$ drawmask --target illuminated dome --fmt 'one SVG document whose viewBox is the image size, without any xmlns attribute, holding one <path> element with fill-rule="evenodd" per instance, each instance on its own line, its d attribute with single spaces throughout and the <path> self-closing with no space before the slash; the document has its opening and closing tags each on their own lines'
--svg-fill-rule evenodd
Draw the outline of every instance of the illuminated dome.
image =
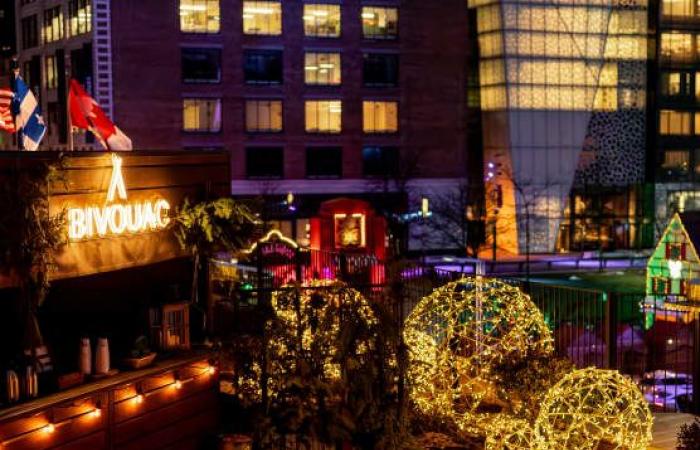
<svg viewBox="0 0 700 450">
<path fill-rule="evenodd" d="M 646 450 L 651 440 L 652 416 L 642 394 L 634 384 L 616 371 L 588 368 L 571 372 L 550 389 L 542 403 L 539 415 L 535 424 L 535 438 L 540 449 L 554 450 L 568 448 L 582 450 L 597 449 L 601 443 L 606 442 L 606 448 L 622 450 Z"/>
<path fill-rule="evenodd" d="M 378 322 L 371 307 L 362 294 L 340 282 L 327 280 L 314 280 L 307 287 L 287 287 L 272 294 L 272 306 L 279 321 L 274 329 L 267 330 L 271 333 L 270 347 L 276 356 L 272 360 L 272 375 L 284 373 L 292 373 L 297 356 L 311 355 L 323 361 L 322 376 L 328 380 L 340 379 L 342 366 L 350 357 L 361 366 L 370 358 L 377 345 L 377 330 Z M 347 349 L 341 356 L 339 353 L 345 339 L 352 336 L 353 348 Z M 299 309 L 297 313 L 297 298 Z"/>
<path fill-rule="evenodd" d="M 494 279 L 464 278 L 437 289 L 418 304 L 407 319 L 403 338 L 409 350 L 408 376 L 411 398 L 417 408 L 425 414 L 437 415 L 454 422 L 463 432 L 484 435 L 491 421 L 501 416 L 499 406 L 506 406 L 497 396 L 496 377 L 491 373 L 495 367 L 504 363 L 515 364 L 528 358 L 549 355 L 553 351 L 551 335 L 537 306 L 517 288 Z"/>
</svg>

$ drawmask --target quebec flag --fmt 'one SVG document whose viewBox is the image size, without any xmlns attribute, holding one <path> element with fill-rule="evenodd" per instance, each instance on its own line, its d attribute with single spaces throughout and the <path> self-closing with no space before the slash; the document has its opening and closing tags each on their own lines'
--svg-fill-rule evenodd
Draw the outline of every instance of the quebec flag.
<svg viewBox="0 0 700 450">
<path fill-rule="evenodd" d="M 46 130 L 46 126 L 41 114 L 41 110 L 35 97 L 24 82 L 21 77 L 17 77 L 15 82 L 14 111 L 16 115 L 16 127 L 21 133 L 23 148 L 26 150 L 36 150 L 45 134 Z"/>
</svg>

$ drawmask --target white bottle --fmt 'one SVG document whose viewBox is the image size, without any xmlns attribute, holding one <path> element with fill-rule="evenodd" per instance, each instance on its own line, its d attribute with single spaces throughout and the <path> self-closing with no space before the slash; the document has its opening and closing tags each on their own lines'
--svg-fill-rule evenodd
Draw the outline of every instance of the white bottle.
<svg viewBox="0 0 700 450">
<path fill-rule="evenodd" d="M 110 369 L 110 360 L 108 338 L 99 338 L 97 344 L 95 352 L 95 374 L 107 374 Z"/>
<path fill-rule="evenodd" d="M 81 374 L 89 375 L 92 371 L 92 360 L 90 339 L 86 337 L 81 339 L 80 354 L 79 366 Z"/>
</svg>

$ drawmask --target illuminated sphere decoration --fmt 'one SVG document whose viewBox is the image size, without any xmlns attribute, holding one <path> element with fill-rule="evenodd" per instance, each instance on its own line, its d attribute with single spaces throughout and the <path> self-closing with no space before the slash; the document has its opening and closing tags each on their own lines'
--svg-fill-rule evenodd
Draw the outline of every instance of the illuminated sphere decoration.
<svg viewBox="0 0 700 450">
<path fill-rule="evenodd" d="M 407 372 L 411 398 L 417 409 L 424 414 L 435 415 L 451 421 L 467 434 L 486 435 L 494 420 L 504 415 L 501 410 L 508 407 L 497 395 L 497 381 L 492 369 L 504 363 L 516 364 L 529 358 L 547 356 L 553 353 L 552 337 L 537 306 L 520 290 L 499 280 L 478 277 L 462 279 L 442 286 L 420 301 L 407 319 L 404 331 L 404 340 L 408 348 L 409 363 Z"/>
<path fill-rule="evenodd" d="M 534 446 L 533 443 L 533 432 L 531 424 L 526 420 L 504 416 L 495 418 L 491 423 L 485 441 L 485 450 L 532 450 Z"/>
<path fill-rule="evenodd" d="M 549 390 L 544 399 L 534 429 L 535 438 L 539 449 L 546 450 L 570 448 L 580 450 L 597 449 L 603 442 L 606 448 L 624 450 L 646 450 L 651 441 L 652 417 L 648 406 L 642 394 L 634 383 L 616 371 L 587 368 L 574 371 L 568 374 Z"/>
<path fill-rule="evenodd" d="M 318 361 L 322 361 L 321 376 L 328 381 L 337 380 L 342 377 L 343 366 L 351 358 L 357 365 L 361 366 L 376 354 L 378 326 L 378 321 L 371 307 L 362 294 L 340 282 L 327 280 L 314 280 L 306 287 L 292 287 L 274 292 L 272 296 L 272 306 L 278 319 L 276 330 L 270 343 L 270 347 L 273 352 L 272 365 L 272 386 L 274 390 L 274 376 L 294 372 L 296 361 L 300 358 Z M 352 339 L 352 343 L 340 353 L 345 339 Z"/>
</svg>

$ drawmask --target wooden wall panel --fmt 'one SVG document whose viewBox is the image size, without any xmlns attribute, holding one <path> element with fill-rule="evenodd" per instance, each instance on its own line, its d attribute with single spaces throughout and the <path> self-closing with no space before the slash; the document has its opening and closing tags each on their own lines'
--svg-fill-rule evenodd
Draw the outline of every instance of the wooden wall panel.
<svg viewBox="0 0 700 450">
<path fill-rule="evenodd" d="M 140 449 L 188 449 L 201 448 L 203 440 L 212 436 L 219 426 L 219 412 L 216 376 L 202 370 L 208 366 L 208 361 L 199 359 L 201 355 L 183 356 L 179 361 L 158 363 L 135 376 L 125 373 L 117 375 L 114 382 L 105 379 L 94 384 L 94 391 L 87 385 L 0 411 L 0 449 L 5 450 L 40 450 L 51 449 L 70 450 L 87 449 L 91 450 Z M 133 386 L 139 386 L 145 396 L 143 403 L 132 402 L 127 395 L 134 395 Z M 172 384 L 177 374 L 183 382 L 181 389 L 176 389 Z M 100 405 L 102 414 L 97 417 L 86 413 L 94 410 L 95 405 Z M 48 423 L 55 423 L 53 433 L 45 433 L 42 428 Z"/>
<path fill-rule="evenodd" d="M 172 215 L 187 197 L 193 202 L 228 194 L 230 190 L 230 168 L 228 154 L 223 152 L 121 152 L 123 176 L 127 192 L 128 202 L 150 200 L 160 197 L 169 201 Z M 167 230 L 130 235 L 110 236 L 69 243 L 57 257 L 58 269 L 51 276 L 55 279 L 71 278 L 151 264 L 183 256 L 174 236 Z M 103 152 L 69 154 L 61 162 L 60 176 L 51 184 L 50 207 L 51 214 L 59 214 L 70 207 L 105 206 L 107 192 L 112 173 L 112 154 Z M 16 168 L 28 168 L 35 164 L 51 163 L 58 164 L 60 154 L 49 152 L 29 155 L 25 153 L 3 152 L 0 156 L 0 183 Z M 0 287 L 7 286 L 12 281 L 0 275 Z M 0 211 L 0 215 L 16 213 L 11 211 Z"/>
</svg>

